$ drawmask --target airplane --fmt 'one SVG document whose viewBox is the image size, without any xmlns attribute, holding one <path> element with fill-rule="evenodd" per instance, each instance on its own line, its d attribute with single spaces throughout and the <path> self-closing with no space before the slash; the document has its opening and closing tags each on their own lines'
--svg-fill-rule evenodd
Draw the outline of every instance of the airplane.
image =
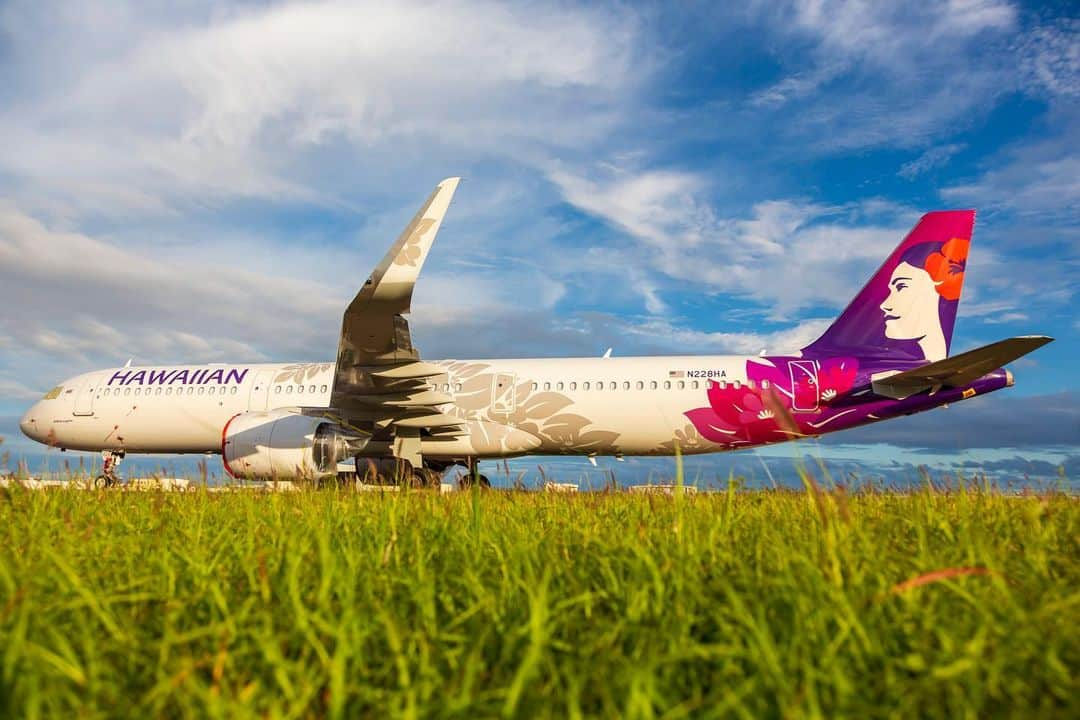
<svg viewBox="0 0 1080 720">
<path fill-rule="evenodd" d="M 469 467 L 471 482 L 489 484 L 477 469 L 478 460 L 528 455 L 627 456 L 661 456 L 728 451 L 815 436 L 936 408 L 1013 385 L 1013 375 L 1003 366 L 1053 340 L 1044 336 L 1014 337 L 956 355 L 948 355 L 975 221 L 974 209 L 926 213 L 827 330 L 802 350 L 783 355 L 622 357 L 448 360 L 422 359 L 411 338 L 408 320 L 414 287 L 460 180 L 451 177 L 440 182 L 345 309 L 336 360 L 324 362 L 195 364 L 109 367 L 64 380 L 30 408 L 19 424 L 24 435 L 52 447 L 103 453 L 102 485 L 118 483 L 117 466 L 128 453 L 220 453 L 225 472 L 234 479 L 336 481 L 342 466 L 372 480 L 432 486 L 451 465 Z"/>
</svg>

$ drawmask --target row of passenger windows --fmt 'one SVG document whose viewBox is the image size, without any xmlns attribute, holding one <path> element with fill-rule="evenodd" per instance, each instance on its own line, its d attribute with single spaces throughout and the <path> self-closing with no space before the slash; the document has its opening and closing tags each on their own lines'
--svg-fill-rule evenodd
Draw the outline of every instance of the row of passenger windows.
<svg viewBox="0 0 1080 720">
<path fill-rule="evenodd" d="M 674 381 L 668 380 L 662 382 L 654 381 L 645 382 L 640 380 L 635 382 L 625 381 L 621 383 L 622 390 L 645 390 L 646 386 L 651 390 L 657 390 L 661 387 L 666 390 L 675 389 L 701 389 L 700 381 L 696 380 L 689 381 L 683 380 Z M 580 383 L 581 390 L 602 390 L 606 389 L 612 391 L 619 389 L 620 384 L 614 381 L 584 381 Z M 555 390 L 559 391 L 568 390 L 573 391 L 578 389 L 579 383 L 575 381 L 542 382 L 543 391 Z M 448 392 L 452 389 L 450 384 L 435 385 L 431 388 L 444 392 Z M 725 389 L 729 383 L 725 381 L 715 381 L 721 389 Z M 532 390 L 537 392 L 541 387 L 541 383 L 532 382 Z M 761 389 L 768 389 L 769 383 L 766 379 L 760 382 Z M 738 389 L 743 385 L 737 380 L 730 384 L 734 389 Z M 453 385 L 454 391 L 459 392 L 463 389 L 461 383 L 457 383 Z M 752 379 L 745 384 L 749 389 L 755 389 L 755 383 Z"/>
<path fill-rule="evenodd" d="M 294 391 L 294 387 L 296 388 L 295 392 L 302 395 L 305 391 L 305 385 L 284 385 L 286 386 L 279 385 L 275 387 L 275 393 L 280 394 L 284 392 L 286 394 L 292 394 Z M 319 392 L 324 393 L 328 392 L 328 385 L 324 385 L 318 386 L 313 384 L 308 387 L 308 393 L 317 393 L 317 387 Z"/>
<path fill-rule="evenodd" d="M 127 387 L 105 388 L 102 392 L 103 397 L 136 396 L 174 396 L 174 388 L 170 386 L 159 387 Z M 218 395 L 223 396 L 227 394 L 236 395 L 239 390 L 239 386 L 226 386 L 198 386 L 176 387 L 175 396 L 212 395 Z M 309 386 L 299 385 L 279 385 L 275 387 L 275 394 L 291 394 L 295 391 L 298 395 L 307 392 L 313 394 L 317 392 L 327 393 L 329 388 L 326 384 L 319 386 L 313 384 Z"/>
<path fill-rule="evenodd" d="M 103 397 L 136 396 L 174 396 L 174 390 L 171 386 L 159 387 L 127 387 L 105 388 L 102 392 Z M 197 388 L 193 386 L 175 388 L 175 396 L 211 395 L 218 395 L 223 396 L 227 394 L 236 395 L 238 391 L 238 386 L 201 386 Z"/>
<path fill-rule="evenodd" d="M 613 391 L 620 389 L 620 384 L 614 381 L 597 381 L 593 384 L 589 381 L 584 381 L 579 384 L 582 390 L 594 389 L 598 391 L 605 390 Z M 639 381 L 633 382 L 624 380 L 621 384 L 621 390 L 645 390 L 647 385 L 650 390 L 660 389 L 661 384 L 657 381 Z M 555 390 L 559 391 L 566 390 L 574 391 L 578 389 L 579 383 L 575 381 L 564 382 L 559 381 L 555 382 L 545 382 L 541 385 L 545 391 Z M 673 382 L 669 380 L 662 383 L 663 389 L 668 390 L 673 388 L 680 389 L 700 389 L 700 384 L 698 380 L 689 381 L 681 380 Z M 541 383 L 533 382 L 531 388 L 535 391 L 540 389 Z"/>
</svg>

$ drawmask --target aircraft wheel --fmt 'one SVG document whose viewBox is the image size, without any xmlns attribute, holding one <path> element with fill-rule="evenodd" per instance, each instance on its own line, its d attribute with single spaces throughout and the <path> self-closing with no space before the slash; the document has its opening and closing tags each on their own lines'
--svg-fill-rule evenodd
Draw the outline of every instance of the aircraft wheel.
<svg viewBox="0 0 1080 720">
<path fill-rule="evenodd" d="M 464 474 L 459 480 L 459 487 L 463 489 L 472 487 L 476 483 L 479 487 L 483 489 L 492 487 L 489 480 L 484 474 L 479 474 L 475 476 L 471 474 Z"/>
<path fill-rule="evenodd" d="M 415 471 L 413 477 L 415 486 L 425 488 L 438 488 L 441 482 L 441 473 L 427 468 L 423 468 Z"/>
</svg>

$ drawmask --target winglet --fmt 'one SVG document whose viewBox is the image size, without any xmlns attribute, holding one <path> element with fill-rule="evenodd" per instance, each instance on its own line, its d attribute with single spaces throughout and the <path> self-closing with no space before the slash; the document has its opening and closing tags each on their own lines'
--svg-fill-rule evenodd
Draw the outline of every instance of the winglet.
<svg viewBox="0 0 1080 720">
<path fill-rule="evenodd" d="M 353 302 L 370 301 L 388 305 L 394 313 L 403 314 L 409 312 L 415 282 L 432 246 L 455 191 L 460 181 L 460 177 L 451 177 L 440 182 L 377 266 Z"/>
<path fill-rule="evenodd" d="M 454 176 L 439 183 L 372 273 L 344 313 L 332 401 L 335 408 L 364 392 L 364 383 L 370 381 L 361 370 L 364 366 L 415 362 L 420 358 L 412 343 L 407 320 L 402 316 L 410 312 L 413 289 L 460 179 Z"/>
</svg>

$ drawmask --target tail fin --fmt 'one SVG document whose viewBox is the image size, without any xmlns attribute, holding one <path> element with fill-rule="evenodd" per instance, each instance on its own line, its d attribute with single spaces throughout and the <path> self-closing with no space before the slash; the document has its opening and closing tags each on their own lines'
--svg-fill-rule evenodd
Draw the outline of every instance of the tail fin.
<svg viewBox="0 0 1080 720">
<path fill-rule="evenodd" d="M 975 210 L 933 211 L 925 215 L 822 336 L 802 350 L 805 356 L 847 355 L 870 359 L 923 360 L 936 361 L 948 356 L 975 218 Z"/>
</svg>

